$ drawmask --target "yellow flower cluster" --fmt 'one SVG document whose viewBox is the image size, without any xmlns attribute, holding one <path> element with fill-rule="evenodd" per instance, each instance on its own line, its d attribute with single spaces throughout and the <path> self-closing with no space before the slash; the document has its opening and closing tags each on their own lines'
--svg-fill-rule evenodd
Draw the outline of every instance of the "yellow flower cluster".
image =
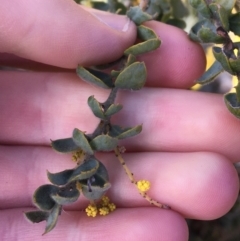
<svg viewBox="0 0 240 241">
<path fill-rule="evenodd" d="M 94 205 L 90 205 L 92 204 L 88 205 L 89 206 L 85 209 L 87 216 L 92 217 L 96 217 L 96 216 L 98 212 L 98 210 L 96 206 Z"/>
<path fill-rule="evenodd" d="M 137 187 L 140 192 L 145 192 L 149 190 L 150 188 L 150 182 L 146 180 L 139 180 L 137 183 Z"/>
<path fill-rule="evenodd" d="M 99 208 L 99 214 L 104 216 L 109 214 L 109 210 L 110 211 L 107 207 L 103 207 Z"/>
<path fill-rule="evenodd" d="M 78 164 L 79 164 L 84 160 L 85 154 L 82 150 L 80 150 L 76 152 L 72 155 L 72 160 Z"/>
<path fill-rule="evenodd" d="M 103 196 L 99 204 L 100 205 L 96 205 L 90 204 L 89 205 L 85 210 L 87 214 L 87 216 L 92 217 L 96 217 L 97 215 L 98 214 L 103 216 L 108 215 L 108 214 L 116 209 L 116 205 L 113 203 L 111 203 L 109 198 L 105 196 Z"/>
</svg>

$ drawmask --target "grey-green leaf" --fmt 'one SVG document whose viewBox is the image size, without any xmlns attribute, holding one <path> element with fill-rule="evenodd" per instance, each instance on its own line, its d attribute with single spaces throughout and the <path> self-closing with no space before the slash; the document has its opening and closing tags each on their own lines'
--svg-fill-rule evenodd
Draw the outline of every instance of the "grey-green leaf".
<svg viewBox="0 0 240 241">
<path fill-rule="evenodd" d="M 39 187 L 35 192 L 33 196 L 33 201 L 36 206 L 40 209 L 44 211 L 48 211 L 52 209 L 54 207 L 55 203 L 55 202 L 51 197 L 52 194 L 56 194 L 59 190 L 60 189 L 56 186 L 50 185 L 51 184 L 47 184 Z"/>
<path fill-rule="evenodd" d="M 132 128 L 127 128 L 127 130 L 126 130 L 119 135 L 118 136 L 117 138 L 119 139 L 123 139 L 128 138 L 134 136 L 138 134 L 142 131 L 142 125 L 137 125 L 139 126 L 136 126 Z"/>
<path fill-rule="evenodd" d="M 145 26 L 141 25 L 137 27 L 137 35 L 141 40 L 145 41 L 151 39 L 157 39 L 158 37 L 155 32 L 151 29 Z"/>
<path fill-rule="evenodd" d="M 106 85 L 110 88 L 112 88 L 114 86 L 112 80 L 112 76 L 104 72 L 98 70 L 87 68 L 85 69 L 88 71 L 93 75 L 101 80 Z"/>
<path fill-rule="evenodd" d="M 240 73 L 240 58 L 235 59 L 231 58 L 229 58 L 229 63 L 231 67 L 231 69 L 235 72 L 236 72 Z"/>
<path fill-rule="evenodd" d="M 79 148 L 74 142 L 72 138 L 64 138 L 66 139 L 61 139 L 53 141 L 51 141 L 51 145 L 53 149 L 59 152 L 63 153 L 67 153 L 74 152 L 78 150 L 79 150 Z"/>
<path fill-rule="evenodd" d="M 239 36 L 240 36 L 240 12 L 239 12 L 235 14 L 232 14 L 229 19 L 230 29 L 235 34 Z"/>
<path fill-rule="evenodd" d="M 208 20 L 201 20 L 193 26 L 189 34 L 190 38 L 194 41 L 200 42 L 203 43 L 217 43 L 219 44 L 224 43 L 225 39 L 219 35 L 217 34 L 217 30 L 215 25 Z"/>
<path fill-rule="evenodd" d="M 177 18 L 182 18 L 188 15 L 188 10 L 183 3 L 182 0 L 170 0 L 172 8 L 173 14 L 174 17 Z"/>
<path fill-rule="evenodd" d="M 91 4 L 93 8 L 103 11 L 108 11 L 109 9 L 109 4 L 104 2 L 96 1 L 91 1 Z"/>
<path fill-rule="evenodd" d="M 139 6 L 135 6 L 133 7 L 129 7 L 131 8 L 127 11 L 126 15 L 137 25 L 139 25 L 146 21 L 152 20 L 153 18 L 152 16 L 147 13 L 142 11 L 142 10 Z"/>
<path fill-rule="evenodd" d="M 95 96 L 90 96 L 88 99 L 88 104 L 95 116 L 101 119 L 105 119 L 105 117 L 101 104 L 93 97 Z"/>
<path fill-rule="evenodd" d="M 110 87 L 100 79 L 96 77 L 96 76 L 92 74 L 86 69 L 81 66 L 78 66 L 77 70 L 77 74 L 82 80 L 83 78 L 83 80 L 100 87 L 107 89 L 112 88 Z"/>
<path fill-rule="evenodd" d="M 93 151 L 84 133 L 78 129 L 76 127 L 73 131 L 73 135 L 72 135 L 74 143 L 85 152 L 91 155 L 93 155 L 94 152 Z"/>
<path fill-rule="evenodd" d="M 100 162 L 99 163 L 99 167 L 96 173 L 95 172 L 95 176 L 99 176 L 104 180 L 107 182 L 109 181 L 108 171 L 107 170 L 105 166 Z"/>
<path fill-rule="evenodd" d="M 231 13 L 232 10 L 236 1 L 237 0 L 212 0 L 213 3 L 216 3 L 222 6 L 228 13 L 228 14 Z"/>
<path fill-rule="evenodd" d="M 105 114 L 108 118 L 109 117 L 115 114 L 120 111 L 123 107 L 122 105 L 118 104 L 113 104 L 111 105 L 110 106 L 106 111 Z"/>
<path fill-rule="evenodd" d="M 212 49 L 214 56 L 215 57 L 217 61 L 219 61 L 224 69 L 225 70 L 231 74 L 234 74 L 233 70 L 232 70 L 230 65 L 229 62 L 228 58 L 223 51 L 223 49 L 219 47 L 213 47 Z"/>
<path fill-rule="evenodd" d="M 95 181 L 91 182 L 90 188 L 89 185 L 86 180 L 81 182 L 82 186 L 82 190 L 83 194 L 87 199 L 92 200 L 97 200 L 101 198 L 111 186 L 112 185 L 101 177 L 97 175 L 94 175 L 94 180 Z"/>
<path fill-rule="evenodd" d="M 215 61 L 209 69 L 197 80 L 198 83 L 203 85 L 206 84 L 211 83 L 218 75 L 224 71 L 224 70 L 220 62 L 216 61 Z"/>
<path fill-rule="evenodd" d="M 138 125 L 134 127 L 130 127 L 124 128 L 120 126 L 116 125 L 112 125 L 110 131 L 110 133 L 109 134 L 114 137 L 120 139 L 128 138 L 134 136 L 138 134 L 142 131 L 142 125 Z"/>
<path fill-rule="evenodd" d="M 128 66 L 134 63 L 135 61 L 136 63 L 136 56 L 135 56 L 131 54 L 129 54 L 128 57 L 127 61 L 126 66 Z M 120 71 L 119 71 L 117 76 L 116 77 L 120 74 Z"/>
<path fill-rule="evenodd" d="M 236 117 L 240 119 L 240 104 L 237 100 L 237 96 L 236 93 L 229 93 L 225 95 L 224 98 L 225 103 L 229 111 Z"/>
<path fill-rule="evenodd" d="M 26 212 L 24 213 L 27 219 L 33 223 L 38 223 L 44 221 L 46 221 L 49 216 L 49 212 L 37 210 L 38 211 L 32 211 Z"/>
<path fill-rule="evenodd" d="M 161 42 L 159 39 L 149 39 L 149 40 L 142 42 L 138 44 L 134 45 L 130 47 L 124 51 L 124 54 L 127 55 L 131 54 L 137 56 L 135 55 L 140 55 L 145 53 L 150 52 L 156 49 L 160 46 Z"/>
<path fill-rule="evenodd" d="M 67 169 L 69 170 L 65 170 L 61 172 L 55 173 L 51 173 L 47 171 L 47 175 L 50 182 L 55 185 L 64 185 L 68 183 L 68 181 L 72 175 L 74 171 L 73 169 Z"/>
<path fill-rule="evenodd" d="M 52 173 L 48 172 L 47 175 L 50 182 L 56 185 L 62 186 L 60 185 L 65 185 L 73 181 L 78 180 L 89 178 L 91 176 L 95 174 L 99 166 L 99 164 L 98 160 L 92 157 L 87 160 L 84 161 L 81 165 L 77 166 L 78 167 L 74 169 L 70 169 L 57 173 Z"/>
<path fill-rule="evenodd" d="M 99 162 L 96 158 L 92 157 L 91 157 L 76 168 L 68 181 L 68 182 L 72 182 L 78 180 L 86 179 L 90 177 L 96 173 L 99 167 Z"/>
<path fill-rule="evenodd" d="M 56 204 L 51 211 L 47 220 L 46 224 L 45 233 L 44 231 L 43 235 L 51 231 L 56 225 L 58 218 L 58 217 L 60 214 L 61 210 L 61 206 L 57 204 Z"/>
<path fill-rule="evenodd" d="M 169 19 L 166 23 L 168 24 L 179 28 L 182 29 L 186 28 L 186 24 L 184 20 L 175 18 L 171 18 L 173 19 Z"/>
<path fill-rule="evenodd" d="M 51 197 L 56 203 L 60 205 L 64 205 L 69 204 L 75 202 L 79 198 L 80 194 L 80 192 L 76 189 L 69 189 L 62 191 L 56 194 L 52 194 Z"/>
<path fill-rule="evenodd" d="M 111 137 L 112 136 L 102 134 L 94 138 L 90 143 L 90 144 L 94 150 L 101 151 L 111 151 L 116 147 L 118 143 L 118 139 Z"/>
<path fill-rule="evenodd" d="M 204 17 L 209 19 L 210 17 L 211 19 L 211 12 L 205 0 L 189 0 L 189 2 L 193 8 L 195 8 L 197 11 L 198 12 Z"/>
<path fill-rule="evenodd" d="M 210 6 L 209 7 L 214 17 L 214 19 L 217 19 L 221 26 L 227 31 L 229 30 L 229 25 L 228 14 L 224 7 L 223 7 L 220 5 L 216 3 L 212 3 L 208 5 Z"/>
<path fill-rule="evenodd" d="M 115 82 L 115 86 L 122 89 L 137 90 L 141 89 L 144 85 L 146 81 L 147 73 L 145 65 L 143 62 L 136 62 L 126 68 L 120 73 Z"/>
</svg>

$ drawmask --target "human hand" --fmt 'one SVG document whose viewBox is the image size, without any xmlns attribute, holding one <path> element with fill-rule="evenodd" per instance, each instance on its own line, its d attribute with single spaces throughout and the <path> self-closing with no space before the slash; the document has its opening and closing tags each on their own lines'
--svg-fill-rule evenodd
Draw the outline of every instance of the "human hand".
<svg viewBox="0 0 240 241">
<path fill-rule="evenodd" d="M 121 56 L 123 50 L 133 43 L 136 37 L 135 27 L 126 18 L 96 11 L 83 9 L 70 0 L 9 1 L 5 0 L 1 6 L 0 13 L 1 19 L 0 52 L 7 52 L 26 58 L 23 59 L 4 54 L 0 55 L 0 66 L 4 63 L 14 66 L 26 67 L 36 71 L 2 71 L 0 75 L 0 144 L 1 167 L 0 184 L 0 215 L 1 235 L 4 241 L 29 240 L 139 240 L 186 241 L 189 237 L 185 218 L 210 220 L 221 216 L 231 208 L 237 198 L 239 187 L 238 177 L 232 163 L 238 160 L 240 153 L 238 146 L 239 138 L 240 122 L 227 111 L 220 95 L 201 93 L 185 90 L 193 84 L 193 80 L 200 76 L 205 66 L 204 55 L 200 47 L 189 40 L 186 34 L 176 28 L 152 21 L 146 24 L 155 30 L 162 40 L 162 45 L 158 50 L 140 57 L 146 62 L 148 73 L 147 88 L 137 92 L 119 92 L 118 102 L 123 104 L 124 108 L 115 118 L 115 122 L 129 126 L 143 123 L 143 130 L 141 134 L 122 143 L 127 149 L 124 158 L 137 179 L 146 179 L 151 181 L 152 185 L 149 195 L 161 202 L 170 205 L 173 210 L 165 210 L 150 206 L 138 193 L 127 177 L 112 153 L 100 154 L 99 158 L 106 166 L 109 171 L 112 187 L 108 193 L 110 197 L 117 205 L 117 210 L 107 217 L 88 218 L 82 210 L 88 204 L 82 198 L 75 204 L 65 208 L 55 229 L 42 238 L 45 223 L 31 225 L 24 218 L 23 211 L 32 210 L 32 195 L 36 188 L 47 182 L 46 170 L 57 172 L 74 166 L 69 156 L 56 153 L 49 147 L 50 139 L 64 138 L 70 135 L 73 128 L 77 127 L 91 133 L 98 121 L 93 116 L 87 105 L 87 98 L 94 94 L 98 100 L 105 100 L 108 91 L 100 90 L 81 81 L 72 70 L 78 65 L 93 65 L 114 60 Z M 105 21 L 120 30 L 114 30 L 102 22 Z M 97 14 L 101 21 L 89 13 Z"/>
</svg>

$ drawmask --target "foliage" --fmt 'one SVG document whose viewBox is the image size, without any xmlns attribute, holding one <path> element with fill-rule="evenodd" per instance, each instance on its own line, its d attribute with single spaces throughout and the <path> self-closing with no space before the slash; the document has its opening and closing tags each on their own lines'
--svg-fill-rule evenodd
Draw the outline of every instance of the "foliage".
<svg viewBox="0 0 240 241">
<path fill-rule="evenodd" d="M 216 60 L 208 70 L 199 78 L 198 83 L 203 84 L 207 84 L 213 81 L 221 72 L 226 71 L 240 80 L 240 42 L 233 42 L 230 36 L 230 31 L 236 35 L 240 36 L 240 21 L 239 2 L 234 0 L 227 1 L 219 0 L 206 1 L 204 0 L 189 0 L 190 4 L 196 9 L 200 16 L 200 20 L 193 26 L 189 35 L 192 40 L 202 43 L 221 44 L 221 47 L 215 46 L 212 48 L 213 54 Z M 229 111 L 238 118 L 240 118 L 240 83 L 236 87 L 236 93 L 229 93 L 224 96 L 225 103 Z"/>
<path fill-rule="evenodd" d="M 139 90 L 144 86 L 147 76 L 147 72 L 144 62 L 137 61 L 136 56 L 152 51 L 159 47 L 161 42 L 154 31 L 142 25 L 143 22 L 154 19 L 152 14 L 144 11 L 147 7 L 143 4 L 142 6 L 132 6 L 126 13 L 129 18 L 137 25 L 138 35 L 141 42 L 125 50 L 124 55 L 119 62 L 119 68 L 108 74 L 95 68 L 85 68 L 82 66 L 78 66 L 76 72 L 80 79 L 98 87 L 110 90 L 109 96 L 105 102 L 99 102 L 93 95 L 89 97 L 87 102 L 93 114 L 99 119 L 99 123 L 94 131 L 90 135 L 74 127 L 71 137 L 52 141 L 51 145 L 54 150 L 61 153 L 72 153 L 74 160 L 78 163 L 75 168 L 66 170 L 56 173 L 47 172 L 48 179 L 52 183 L 40 186 L 35 192 L 33 196 L 33 202 L 39 210 L 24 213 L 28 219 L 35 223 L 46 221 L 46 226 L 44 234 L 50 231 L 55 227 L 59 215 L 61 214 L 62 206 L 73 203 L 83 194 L 91 203 L 86 209 L 87 216 L 95 217 L 98 213 L 101 215 L 106 215 L 117 207 L 113 204 L 97 206 L 96 201 L 101 199 L 111 186 L 107 170 L 101 161 L 96 158 L 95 153 L 99 151 L 109 152 L 114 151 L 119 158 L 129 176 L 140 192 L 145 198 L 160 207 L 169 208 L 167 205 L 162 205 L 149 198 L 145 192 L 149 189 L 150 185 L 149 181 L 135 181 L 126 166 L 121 156 L 120 149 L 117 141 L 134 136 L 140 133 L 142 129 L 141 124 L 134 127 L 124 127 L 113 124 L 111 120 L 112 116 L 120 111 L 124 107 L 120 104 L 114 103 L 119 90 L 127 90 L 134 91 Z M 93 5 L 106 9 L 111 8 L 112 0 L 107 7 L 103 4 L 96 4 L 93 1 Z"/>
<path fill-rule="evenodd" d="M 119 140 L 132 137 L 139 134 L 142 130 L 142 125 L 131 127 L 123 127 L 112 123 L 112 116 L 117 113 L 124 107 L 120 103 L 114 103 L 119 90 L 125 90 L 136 91 L 142 89 L 146 81 L 147 73 L 145 63 L 137 61 L 137 56 L 154 50 L 161 46 L 161 41 L 154 31 L 142 24 L 147 21 L 156 20 L 182 28 L 186 26 L 183 18 L 190 14 L 187 5 L 180 0 L 142 0 L 138 6 L 138 1 L 131 1 L 127 4 L 118 0 L 98 1 L 84 0 L 74 0 L 78 3 L 86 4 L 100 10 L 126 15 L 136 24 L 137 30 L 138 43 L 125 50 L 123 56 L 112 64 L 118 69 L 107 72 L 103 69 L 113 65 L 96 66 L 89 68 L 78 66 L 76 72 L 80 79 L 100 88 L 108 89 L 110 93 L 105 102 L 100 102 L 92 95 L 88 98 L 87 103 L 94 116 L 99 119 L 99 123 L 93 132 L 89 134 L 76 128 L 73 129 L 72 135 L 66 138 L 52 141 L 51 145 L 54 150 L 61 153 L 72 154 L 72 158 L 77 164 L 75 168 L 66 170 L 56 173 L 47 172 L 48 179 L 52 183 L 40 186 L 33 195 L 33 202 L 39 210 L 25 213 L 26 217 L 35 224 L 46 220 L 46 226 L 44 234 L 52 230 L 55 226 L 63 206 L 75 202 L 81 194 L 91 201 L 89 206 L 85 210 L 88 216 L 94 217 L 98 214 L 107 215 L 117 207 L 104 195 L 111 186 L 107 170 L 101 161 L 97 159 L 95 154 L 99 151 L 110 152 L 114 151 L 131 181 L 138 189 L 141 195 L 152 204 L 162 208 L 169 209 L 167 205 L 161 204 L 149 197 L 146 192 L 150 187 L 150 183 L 146 180 L 136 181 L 128 168 L 121 155 L 124 151 L 119 145 Z M 229 33 L 232 32 L 240 37 L 240 12 L 239 1 L 233 0 L 226 1 L 222 0 L 189 0 L 190 5 L 195 9 L 198 16 L 198 21 L 191 29 L 189 36 L 192 40 L 204 44 L 222 44 L 212 47 L 213 54 L 216 60 L 210 68 L 199 78 L 198 83 L 207 84 L 213 81 L 221 72 L 226 71 L 240 80 L 240 42 L 233 42 Z M 231 113 L 240 119 L 240 83 L 236 87 L 236 93 L 229 93 L 224 96 L 226 105 Z"/>
</svg>

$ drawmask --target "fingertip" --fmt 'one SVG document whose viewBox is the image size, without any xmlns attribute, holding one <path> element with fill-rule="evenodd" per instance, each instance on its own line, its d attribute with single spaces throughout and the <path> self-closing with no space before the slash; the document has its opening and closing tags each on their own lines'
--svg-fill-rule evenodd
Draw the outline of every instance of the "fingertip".
<svg viewBox="0 0 240 241">
<path fill-rule="evenodd" d="M 28 0 L 25 4 L 18 4 L 17 8 L 11 3 L 4 1 L 2 11 L 0 9 L 0 15 L 4 15 L 1 24 L 3 34 L 0 37 L 0 52 L 8 52 L 24 58 L 51 65 L 66 68 L 76 68 L 77 64 L 86 65 L 94 65 L 101 64 L 113 61 L 122 56 L 124 50 L 134 42 L 136 37 L 136 27 L 126 16 L 122 16 L 109 13 L 91 13 L 91 10 L 87 11 L 73 1 L 53 0 L 32 1 Z M 8 8 L 8 12 L 3 10 Z"/>
<path fill-rule="evenodd" d="M 188 88 L 193 85 L 194 81 L 201 76 L 205 69 L 206 61 L 205 54 L 202 47 L 198 44 L 190 40 L 187 34 L 183 31 L 178 28 L 155 21 L 151 21 L 146 23 L 146 25 L 154 30 L 162 41 L 160 48 L 153 52 L 144 55 L 140 58 L 145 61 L 147 67 L 148 73 L 148 86 L 156 86 L 178 88 Z"/>
<path fill-rule="evenodd" d="M 161 209 L 148 207 L 146 208 L 118 209 L 109 215 L 107 216 L 87 217 L 85 213 L 81 211 L 63 211 L 61 217 L 60 215 L 56 227 L 51 232 L 44 236 L 44 240 L 55 240 L 59 239 L 68 241 L 73 240 L 73 236 L 79 240 L 99 240 L 112 241 L 133 240 L 144 241 L 148 240 L 155 241 L 188 241 L 188 228 L 185 220 L 178 213 Z M 1 214 L 0 223 L 2 224 L 4 237 L 9 239 L 12 234 L 20 240 L 30 240 L 33 235 L 35 240 L 42 240 L 42 234 L 45 227 L 45 223 L 31 224 L 25 220 L 21 209 L 8 209 L 0 213 Z M 12 233 L 6 232 L 8 225 L 12 226 Z M 27 231 L 31 229 L 31 233 Z"/>
<path fill-rule="evenodd" d="M 178 164 L 175 164 L 175 170 L 173 170 L 173 176 L 175 171 L 178 176 L 171 183 L 173 187 L 177 187 L 175 191 L 171 188 L 171 197 L 167 202 L 172 208 L 180 213 L 187 218 L 205 220 L 210 220 L 218 218 L 227 213 L 232 207 L 236 201 L 239 191 L 239 184 L 238 173 L 230 161 L 223 156 L 215 153 L 192 153 L 192 158 L 187 160 L 187 159 Z M 178 202 L 173 201 L 178 197 Z M 186 176 L 185 182 L 183 176 Z"/>
</svg>

